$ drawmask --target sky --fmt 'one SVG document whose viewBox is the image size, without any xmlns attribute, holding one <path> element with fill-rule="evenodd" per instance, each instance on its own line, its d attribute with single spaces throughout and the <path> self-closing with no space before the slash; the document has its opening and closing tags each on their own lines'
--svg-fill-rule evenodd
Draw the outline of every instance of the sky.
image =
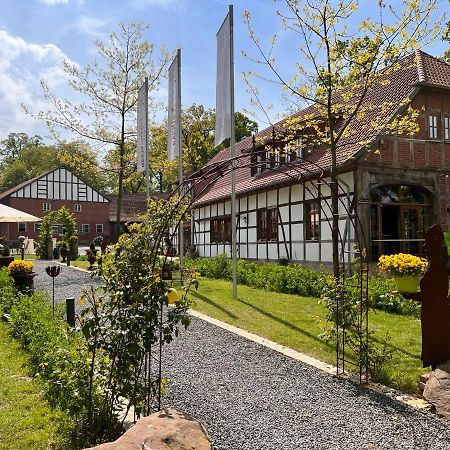
<svg viewBox="0 0 450 450">
<path fill-rule="evenodd" d="M 216 34 L 228 10 L 228 0 L 0 0 L 1 7 L 0 26 L 0 141 L 10 132 L 25 132 L 31 135 L 38 134 L 50 142 L 49 134 L 44 124 L 25 114 L 21 106 L 25 104 L 32 112 L 46 109 L 39 82 L 42 78 L 60 95 L 70 97 L 71 93 L 62 69 L 64 59 L 82 66 L 93 61 L 96 57 L 95 39 L 107 40 L 109 34 L 117 29 L 119 22 L 145 22 L 151 26 L 144 36 L 157 47 L 164 46 L 169 50 L 182 49 L 182 101 L 184 108 L 196 103 L 215 108 Z M 258 71 L 258 67 L 240 52 L 243 50 L 256 56 L 256 48 L 250 39 L 241 15 L 246 9 L 251 12 L 254 26 L 264 45 L 268 45 L 270 38 L 274 33 L 280 36 L 280 45 L 275 54 L 282 70 L 287 74 L 294 68 L 296 49 L 295 35 L 280 33 L 280 21 L 276 14 L 277 5 L 271 0 L 234 0 L 235 26 L 235 102 L 237 111 L 254 110 L 261 129 L 266 125 L 264 118 L 250 103 L 250 96 L 241 77 L 242 72 L 250 70 Z M 281 91 L 277 85 L 266 83 L 260 87 L 261 97 L 272 121 L 278 118 L 287 110 L 281 99 Z M 445 51 L 446 45 L 442 41 L 437 41 L 424 50 L 439 57 Z M 370 16 L 375 0 L 361 0 L 360 17 Z M 163 104 L 167 104 L 167 83 L 163 82 L 156 96 Z M 403 1 L 392 0 L 393 7 L 399 7 Z M 443 0 L 443 10 L 448 9 L 448 0 Z M 165 113 L 161 110 L 156 118 L 161 119 Z"/>
</svg>

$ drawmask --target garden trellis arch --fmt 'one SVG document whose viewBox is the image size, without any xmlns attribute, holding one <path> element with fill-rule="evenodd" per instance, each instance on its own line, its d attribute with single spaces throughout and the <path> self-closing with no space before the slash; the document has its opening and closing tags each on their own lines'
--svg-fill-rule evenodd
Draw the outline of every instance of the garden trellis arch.
<svg viewBox="0 0 450 450">
<path fill-rule="evenodd" d="M 351 198 L 346 184 L 340 182 L 338 177 L 339 202 L 346 219 L 346 228 L 343 233 L 339 228 L 339 276 L 335 283 L 337 287 L 334 291 L 334 309 L 335 317 L 334 326 L 336 350 L 336 373 L 339 375 L 344 373 L 348 364 L 358 367 L 360 382 L 367 382 L 369 363 L 367 357 L 368 337 L 368 262 L 362 250 L 367 248 L 366 238 L 358 216 L 355 196 Z M 200 197 L 216 182 L 218 177 L 225 177 L 234 170 L 258 166 L 262 162 L 255 162 L 245 154 L 239 154 L 233 158 L 229 158 L 209 164 L 206 168 L 195 173 L 169 195 L 170 200 L 178 196 L 174 211 L 184 202 L 184 209 L 182 217 L 175 225 L 171 224 L 170 214 L 153 237 L 155 250 L 162 248 L 164 239 L 168 234 L 172 241 L 178 235 L 182 222 L 189 216 L 191 208 Z M 296 162 L 288 163 L 275 161 L 269 171 L 285 175 L 291 184 L 302 184 L 313 197 L 320 197 L 321 185 L 325 185 L 331 188 L 332 182 L 328 171 L 319 165 L 304 158 L 299 157 Z M 330 227 L 332 226 L 332 217 L 331 200 L 324 198 L 319 198 L 321 213 Z M 350 279 L 356 283 L 350 287 L 354 295 L 350 297 L 342 287 Z M 356 331 L 357 341 L 348 339 L 350 328 Z M 352 231 L 356 249 L 349 248 Z M 253 151 L 253 155 L 262 155 L 267 149 Z M 155 256 L 153 263 L 153 271 L 157 266 L 159 257 Z M 357 305 L 357 314 L 351 312 L 352 303 Z M 357 276 L 350 277 L 353 269 Z M 162 354 L 158 365 L 161 367 Z M 168 260 L 166 255 L 163 260 Z"/>
<path fill-rule="evenodd" d="M 52 240 L 52 228 L 54 223 L 62 223 L 64 240 L 68 242 L 71 257 L 74 254 L 76 245 L 72 239 L 69 239 L 73 236 L 76 236 L 76 221 L 74 215 L 70 212 L 71 211 L 64 206 L 57 210 L 49 212 L 44 216 L 41 224 L 39 236 L 40 240 L 40 256 L 44 259 L 48 259 L 52 256 L 49 253 L 49 247 Z"/>
</svg>

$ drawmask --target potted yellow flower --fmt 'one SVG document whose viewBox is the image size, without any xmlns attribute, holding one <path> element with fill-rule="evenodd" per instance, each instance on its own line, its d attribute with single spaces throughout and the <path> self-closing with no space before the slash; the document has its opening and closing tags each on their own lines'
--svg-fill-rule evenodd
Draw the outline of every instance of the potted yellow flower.
<svg viewBox="0 0 450 450">
<path fill-rule="evenodd" d="M 378 266 L 381 273 L 387 273 L 393 277 L 398 292 L 403 293 L 413 293 L 419 291 L 419 279 L 427 267 L 428 263 L 426 259 L 409 254 L 399 253 L 400 254 L 388 255 L 383 255 L 379 257 Z"/>
<path fill-rule="evenodd" d="M 19 290 L 28 289 L 33 290 L 34 284 L 33 278 L 37 275 L 34 271 L 33 273 L 34 264 L 29 261 L 19 260 L 15 260 L 8 265 L 8 270 L 10 275 L 14 280 L 15 285 Z"/>
</svg>

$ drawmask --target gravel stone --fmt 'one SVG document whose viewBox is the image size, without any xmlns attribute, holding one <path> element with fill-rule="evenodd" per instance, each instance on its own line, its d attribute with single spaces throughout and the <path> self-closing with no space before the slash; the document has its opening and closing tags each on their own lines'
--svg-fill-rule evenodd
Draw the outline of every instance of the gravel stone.
<svg viewBox="0 0 450 450">
<path fill-rule="evenodd" d="M 89 289 L 90 286 L 97 287 L 102 283 L 100 277 L 92 277 L 90 273 L 85 272 L 66 266 L 61 266 L 61 271 L 59 276 L 55 278 L 55 302 L 65 302 L 66 298 L 75 297 L 77 311 L 79 307 L 79 300 L 83 291 Z M 52 278 L 45 273 L 45 268 L 49 266 L 57 265 L 53 260 L 34 260 L 35 267 L 34 270 L 38 275 L 34 279 L 35 292 L 43 291 L 49 293 L 50 297 L 52 294 Z"/>
<path fill-rule="evenodd" d="M 164 374 L 168 375 L 170 380 L 168 396 L 164 400 L 163 406 L 171 406 L 199 417 L 205 422 L 213 443 L 213 449 L 220 450 L 362 449 L 450 449 L 450 425 L 441 419 L 428 413 L 417 411 L 386 396 L 361 387 L 349 381 L 336 378 L 321 371 L 270 349 L 196 318 L 192 318 L 191 326 L 174 342 L 165 348 L 163 356 Z"/>
<path fill-rule="evenodd" d="M 450 450 L 450 427 L 447 422 L 429 413 L 418 411 L 387 396 L 363 388 L 347 380 L 341 380 L 312 367 L 192 316 L 192 324 L 174 342 L 163 349 L 163 374 L 170 378 L 169 391 L 161 407 L 172 407 L 192 414 L 205 422 L 215 450 L 292 450 L 305 449 L 324 450 L 333 449 L 362 450 L 400 449 L 423 450 Z M 100 284 L 100 279 L 72 268 L 63 267 L 60 275 L 56 280 L 56 301 L 63 301 L 68 297 L 79 298 L 82 290 Z M 51 292 L 51 278 L 46 275 L 45 267 L 52 265 L 52 261 L 36 261 L 35 289 Z"/>
</svg>

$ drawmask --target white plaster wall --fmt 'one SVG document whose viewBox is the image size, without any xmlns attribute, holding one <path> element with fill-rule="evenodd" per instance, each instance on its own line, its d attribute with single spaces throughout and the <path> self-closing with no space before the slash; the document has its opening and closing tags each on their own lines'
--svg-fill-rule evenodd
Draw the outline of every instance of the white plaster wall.
<svg viewBox="0 0 450 450">
<path fill-rule="evenodd" d="M 268 245 L 268 254 L 267 259 L 278 260 L 277 249 L 277 244 L 272 242 L 269 242 Z M 281 244 L 280 245 L 281 247 Z"/>
<path fill-rule="evenodd" d="M 307 242 L 306 247 L 306 260 L 309 261 L 319 261 L 319 246 L 318 242 Z"/>
<path fill-rule="evenodd" d="M 291 188 L 291 201 L 294 202 L 298 201 L 302 201 L 302 195 L 303 197 L 302 190 L 302 186 L 300 185 L 293 185 Z"/>
<path fill-rule="evenodd" d="M 258 209 L 266 207 L 266 195 L 265 193 L 262 193 L 258 194 Z"/>
<path fill-rule="evenodd" d="M 267 207 L 276 207 L 277 205 L 277 192 L 276 190 L 272 190 L 267 193 Z M 281 198 L 280 199 L 280 203 L 282 203 Z"/>
</svg>

